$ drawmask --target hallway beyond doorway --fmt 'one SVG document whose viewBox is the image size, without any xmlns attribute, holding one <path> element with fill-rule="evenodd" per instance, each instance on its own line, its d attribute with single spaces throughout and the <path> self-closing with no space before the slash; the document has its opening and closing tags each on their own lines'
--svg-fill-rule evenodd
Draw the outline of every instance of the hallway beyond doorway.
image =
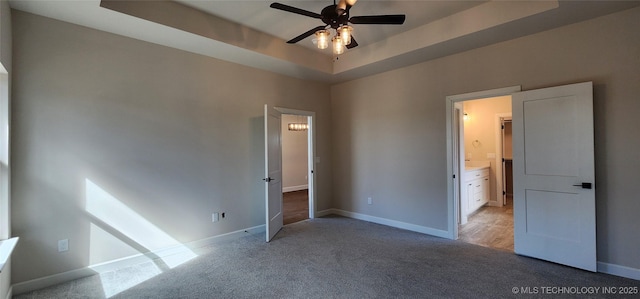
<svg viewBox="0 0 640 299">
<path fill-rule="evenodd" d="M 309 209 L 308 192 L 308 188 L 303 190 L 288 192 L 283 193 L 283 224 L 285 225 L 297 222 L 304 220 L 309 219 Z"/>
</svg>

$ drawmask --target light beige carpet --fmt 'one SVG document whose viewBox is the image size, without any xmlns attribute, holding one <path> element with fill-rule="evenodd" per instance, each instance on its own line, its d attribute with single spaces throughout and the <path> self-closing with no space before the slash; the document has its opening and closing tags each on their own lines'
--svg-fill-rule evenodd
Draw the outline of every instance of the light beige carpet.
<svg viewBox="0 0 640 299">
<path fill-rule="evenodd" d="M 150 275 L 157 267 L 150 263 L 82 279 L 23 295 L 15 298 L 106 298 L 105 293 L 116 298 L 495 298 L 514 297 L 513 288 L 519 290 L 546 287 L 586 287 L 623 286 L 638 287 L 640 282 L 604 274 L 588 272 L 458 241 L 453 241 L 347 218 L 327 217 L 300 222 L 285 226 L 271 243 L 264 243 L 264 235 L 251 235 L 235 240 L 207 247 L 198 252 L 198 257 L 180 266 Z M 601 293 L 589 294 L 563 294 L 562 298 L 607 297 Z"/>
</svg>

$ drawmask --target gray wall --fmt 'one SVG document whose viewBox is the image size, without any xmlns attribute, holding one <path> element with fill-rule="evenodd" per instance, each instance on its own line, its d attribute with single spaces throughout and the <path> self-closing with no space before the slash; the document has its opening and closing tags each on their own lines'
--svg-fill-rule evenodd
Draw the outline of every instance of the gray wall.
<svg viewBox="0 0 640 299">
<path fill-rule="evenodd" d="M 640 186 L 637 181 L 640 164 L 640 134 L 633 133 L 640 125 L 640 33 L 640 7 L 607 16 L 426 62 L 381 74 L 333 86 L 331 90 L 333 122 L 333 206 L 340 209 L 445 230 L 447 221 L 445 96 L 518 85 L 527 90 L 586 81 L 594 81 L 596 185 L 597 215 L 597 248 L 599 261 L 640 269 L 640 239 L 637 235 Z M 367 196 L 373 196 L 373 205 L 366 205 Z"/>
<path fill-rule="evenodd" d="M 326 85 L 295 79 L 21 12 L 13 11 L 14 51 L 13 161 L 16 165 L 13 180 L 13 232 L 22 238 L 14 258 L 13 282 L 17 283 L 84 267 L 152 248 L 160 240 L 138 240 L 140 225 L 147 221 L 180 243 L 184 243 L 264 224 L 264 143 L 263 104 L 317 112 L 317 154 L 324 162 L 317 166 L 318 210 L 330 208 L 331 189 L 330 148 L 330 88 Z M 96 196 L 107 196 L 134 211 L 140 219 L 129 219 L 122 230 L 109 224 L 118 219 L 104 219 L 88 210 L 87 201 Z M 57 253 L 57 240 L 69 238 L 69 252 Z M 213 211 L 226 212 L 227 218 L 215 224 L 210 221 Z M 101 246 L 110 250 L 95 250 Z"/>
</svg>

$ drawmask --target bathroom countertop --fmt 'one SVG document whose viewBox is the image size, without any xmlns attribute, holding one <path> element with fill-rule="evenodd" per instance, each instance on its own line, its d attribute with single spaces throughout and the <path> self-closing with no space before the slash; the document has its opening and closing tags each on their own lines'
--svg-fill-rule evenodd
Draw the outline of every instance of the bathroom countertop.
<svg viewBox="0 0 640 299">
<path fill-rule="evenodd" d="M 473 171 L 488 168 L 491 166 L 490 161 L 465 161 L 465 171 Z"/>
<path fill-rule="evenodd" d="M 465 171 L 473 171 L 486 168 L 489 168 L 489 166 L 468 166 L 470 167 L 465 167 Z"/>
</svg>

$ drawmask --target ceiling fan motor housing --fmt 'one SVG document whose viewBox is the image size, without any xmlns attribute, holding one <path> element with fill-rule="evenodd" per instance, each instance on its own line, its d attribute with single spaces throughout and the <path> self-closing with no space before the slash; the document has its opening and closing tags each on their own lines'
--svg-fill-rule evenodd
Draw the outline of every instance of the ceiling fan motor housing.
<svg viewBox="0 0 640 299">
<path fill-rule="evenodd" d="M 322 18 L 321 19 L 324 23 L 330 26 L 335 29 L 343 25 L 347 24 L 349 19 L 349 15 L 348 10 L 344 13 L 340 15 L 336 11 L 337 5 L 329 5 L 322 10 L 321 13 Z"/>
</svg>

